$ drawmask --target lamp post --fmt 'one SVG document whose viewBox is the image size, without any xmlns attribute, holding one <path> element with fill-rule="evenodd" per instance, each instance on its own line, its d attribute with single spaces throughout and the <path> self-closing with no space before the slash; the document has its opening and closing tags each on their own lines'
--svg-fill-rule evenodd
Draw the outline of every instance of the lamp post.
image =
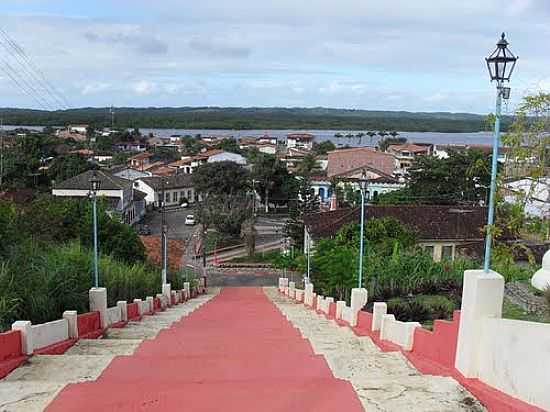
<svg viewBox="0 0 550 412">
<path fill-rule="evenodd" d="M 166 222 L 165 207 L 166 202 L 166 198 L 165 187 L 166 183 L 164 178 L 162 178 L 161 183 L 162 192 L 161 209 L 161 242 L 162 264 L 162 285 L 167 284 L 167 255 L 168 247 L 167 236 L 168 226 Z"/>
<path fill-rule="evenodd" d="M 310 283 L 310 270 L 311 268 L 310 257 L 311 239 L 309 234 L 310 233 L 306 234 L 307 238 L 306 246 L 307 258 L 307 283 Z"/>
<path fill-rule="evenodd" d="M 98 244 L 97 221 L 97 193 L 100 189 L 101 185 L 101 182 L 97 175 L 97 172 L 94 170 L 91 177 L 89 181 L 90 187 L 90 193 L 92 198 L 93 210 L 93 232 L 94 254 L 94 287 L 97 288 L 99 287 L 99 280 L 98 257 Z"/>
<path fill-rule="evenodd" d="M 358 287 L 362 288 L 363 263 L 364 245 L 364 221 L 365 213 L 364 215 L 365 205 L 365 195 L 367 183 L 366 171 L 363 169 L 361 177 L 359 183 L 360 187 L 361 199 L 361 210 L 360 233 L 360 244 L 359 257 L 358 280 Z"/>
<path fill-rule="evenodd" d="M 518 57 L 514 56 L 508 48 L 508 43 L 505 37 L 505 33 L 502 33 L 501 39 L 497 43 L 497 48 L 486 60 L 485 58 L 491 81 L 496 81 L 497 94 L 496 101 L 495 126 L 493 144 L 490 193 L 488 208 L 488 213 L 487 230 L 485 244 L 484 271 L 489 272 L 491 260 L 492 236 L 492 226 L 494 223 L 494 214 L 496 190 L 497 167 L 500 133 L 500 129 L 502 105 L 502 99 L 508 99 L 510 95 L 510 88 L 503 86 L 505 82 L 509 82 L 517 61 Z"/>
</svg>

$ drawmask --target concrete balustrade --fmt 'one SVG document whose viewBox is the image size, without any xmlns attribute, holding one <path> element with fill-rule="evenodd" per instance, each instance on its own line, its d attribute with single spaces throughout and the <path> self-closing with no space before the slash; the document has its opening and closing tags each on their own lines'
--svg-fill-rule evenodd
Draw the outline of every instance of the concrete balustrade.
<svg viewBox="0 0 550 412">
<path fill-rule="evenodd" d="M 33 340 L 32 325 L 30 321 L 17 321 L 12 324 L 12 330 L 16 330 L 20 331 L 21 335 L 21 339 L 22 353 L 26 355 L 32 355 L 33 353 L 34 345 Z"/>
<path fill-rule="evenodd" d="M 132 301 L 138 305 L 138 312 L 139 316 L 143 316 L 146 311 L 144 306 L 144 302 L 140 299 L 135 299 Z"/>
<path fill-rule="evenodd" d="M 312 307 L 313 301 L 314 285 L 312 283 L 308 283 L 305 285 L 304 292 L 304 301 L 305 305 Z"/>
<path fill-rule="evenodd" d="M 148 296 L 147 298 L 146 296 L 147 309 L 147 313 L 153 313 L 155 312 L 154 299 L 152 296 Z"/>
<path fill-rule="evenodd" d="M 118 306 L 114 306 L 116 307 L 107 308 L 106 313 L 106 327 L 110 327 L 110 326 L 121 322 L 122 320 L 122 316 L 120 308 Z"/>
<path fill-rule="evenodd" d="M 295 297 L 295 282 L 289 282 L 288 285 L 288 296 L 292 299 L 296 298 Z"/>
<path fill-rule="evenodd" d="M 345 309 L 346 303 L 345 301 L 337 301 L 336 304 L 336 314 L 335 316 L 337 320 L 342 320 L 342 315 L 343 311 L 344 307 Z"/>
<path fill-rule="evenodd" d="M 171 306 L 171 299 L 172 295 L 171 290 L 171 284 L 167 283 L 162 285 L 162 295 L 164 298 L 166 302 L 166 306 Z"/>
<path fill-rule="evenodd" d="M 384 302 L 375 302 L 373 308 L 373 318 L 371 328 L 372 331 L 377 331 L 381 329 L 382 322 L 383 316 L 387 315 L 387 304 Z"/>
<path fill-rule="evenodd" d="M 299 289 L 295 289 L 295 300 L 299 302 L 303 302 L 304 298 L 304 290 Z"/>
<path fill-rule="evenodd" d="M 118 309 L 119 307 L 121 321 L 123 322 L 127 322 L 128 320 L 128 315 L 127 302 L 125 301 L 118 301 L 117 304 Z"/>
<path fill-rule="evenodd" d="M 78 316 L 77 311 L 66 311 L 62 314 L 63 320 L 64 318 L 67 322 L 68 326 L 68 335 L 70 339 L 76 339 L 79 337 L 78 330 Z"/>
<path fill-rule="evenodd" d="M 104 330 L 108 326 L 107 321 L 107 292 L 106 288 L 92 288 L 89 292 L 89 303 L 90 311 L 96 311 L 100 313 L 101 326 Z"/>
<path fill-rule="evenodd" d="M 414 341 L 414 330 L 418 327 L 422 326 L 419 322 L 407 322 L 397 321 L 394 315 L 390 314 L 382 315 L 382 319 L 380 331 L 380 339 L 389 341 L 402 347 L 404 350 L 409 351 L 412 349 Z"/>
<path fill-rule="evenodd" d="M 31 328 L 33 348 L 33 352 L 38 349 L 44 348 L 49 346 L 69 339 L 68 322 L 65 318 L 60 320 L 58 320 L 37 325 L 32 325 Z"/>
</svg>

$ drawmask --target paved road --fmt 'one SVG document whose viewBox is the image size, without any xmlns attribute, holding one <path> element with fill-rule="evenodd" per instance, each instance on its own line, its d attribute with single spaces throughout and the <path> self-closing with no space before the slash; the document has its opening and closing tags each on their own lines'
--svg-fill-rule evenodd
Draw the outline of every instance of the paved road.
<svg viewBox="0 0 550 412">
<path fill-rule="evenodd" d="M 187 226 L 184 224 L 186 216 L 189 214 L 194 214 L 194 210 L 191 208 L 187 209 L 181 209 L 174 211 L 170 211 L 166 212 L 166 220 L 168 227 L 168 235 L 169 239 L 177 239 L 186 240 L 192 234 L 196 227 L 197 226 Z M 160 212 L 156 211 L 151 211 L 145 216 L 144 224 L 147 224 L 151 230 L 151 235 L 160 235 L 161 231 L 161 225 L 162 217 Z"/>
<path fill-rule="evenodd" d="M 67 386 L 49 406 L 48 411 L 105 411 L 170 410 L 246 412 L 266 411 L 277 412 L 304 411 L 329 412 L 337 411 L 356 412 L 364 410 L 351 384 L 343 380 L 335 379 L 324 358 L 315 354 L 311 346 L 273 304 L 260 288 L 230 288 L 221 290 L 221 294 L 187 317 L 173 324 L 171 328 L 161 332 L 153 339 L 142 343 L 133 355 L 115 358 L 96 381 Z"/>
</svg>

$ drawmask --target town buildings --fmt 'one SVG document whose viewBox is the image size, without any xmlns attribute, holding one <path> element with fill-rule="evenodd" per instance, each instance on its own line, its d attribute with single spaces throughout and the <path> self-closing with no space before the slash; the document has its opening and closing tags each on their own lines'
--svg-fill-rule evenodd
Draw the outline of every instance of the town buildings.
<svg viewBox="0 0 550 412">
<path fill-rule="evenodd" d="M 89 170 L 74 177 L 55 184 L 52 189 L 52 195 L 57 197 L 80 198 L 88 198 L 90 195 L 90 180 L 94 172 L 100 182 L 100 189 L 97 193 L 98 197 L 103 198 L 107 201 L 108 211 L 114 216 L 120 216 L 121 221 L 128 224 L 133 224 L 141 220 L 145 214 L 145 201 L 146 193 L 139 191 L 138 188 L 134 188 L 131 181 L 115 176 L 110 173 L 103 170 Z"/>
<path fill-rule="evenodd" d="M 145 201 L 148 208 L 161 207 L 161 200 L 164 194 L 165 206 L 178 206 L 182 203 L 194 203 L 197 199 L 192 182 L 192 175 L 182 173 L 177 175 L 165 176 L 158 176 L 139 178 L 133 182 L 133 187 L 141 192 L 145 193 Z"/>
<path fill-rule="evenodd" d="M 396 205 L 366 205 L 365 210 L 365 219 L 389 217 L 393 218 L 405 225 L 409 226 L 417 233 L 419 246 L 423 248 L 437 261 L 444 259 L 453 259 L 462 255 L 478 255 L 483 249 L 483 229 L 486 224 L 487 214 L 487 209 L 483 207 L 472 207 L 468 208 L 449 206 Z M 303 217 L 305 228 L 304 250 L 307 250 L 307 241 L 312 245 L 321 238 L 332 237 L 345 225 L 350 223 L 359 224 L 361 208 L 357 207 L 310 214 Z"/>
</svg>

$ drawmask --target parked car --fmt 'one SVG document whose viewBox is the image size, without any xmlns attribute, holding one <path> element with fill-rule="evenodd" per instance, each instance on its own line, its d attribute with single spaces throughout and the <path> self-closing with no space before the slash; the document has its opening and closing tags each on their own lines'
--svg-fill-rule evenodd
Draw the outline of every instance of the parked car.
<svg viewBox="0 0 550 412">
<path fill-rule="evenodd" d="M 151 230 L 148 225 L 143 224 L 142 226 L 141 224 L 138 230 L 139 235 L 149 235 L 151 234 Z"/>
<path fill-rule="evenodd" d="M 185 221 L 185 225 L 187 225 L 192 226 L 196 224 L 196 222 L 194 216 L 195 215 L 187 215 Z"/>
<path fill-rule="evenodd" d="M 180 207 L 183 208 L 188 208 L 188 206 L 189 206 L 187 202 L 185 202 L 181 204 Z"/>
</svg>

